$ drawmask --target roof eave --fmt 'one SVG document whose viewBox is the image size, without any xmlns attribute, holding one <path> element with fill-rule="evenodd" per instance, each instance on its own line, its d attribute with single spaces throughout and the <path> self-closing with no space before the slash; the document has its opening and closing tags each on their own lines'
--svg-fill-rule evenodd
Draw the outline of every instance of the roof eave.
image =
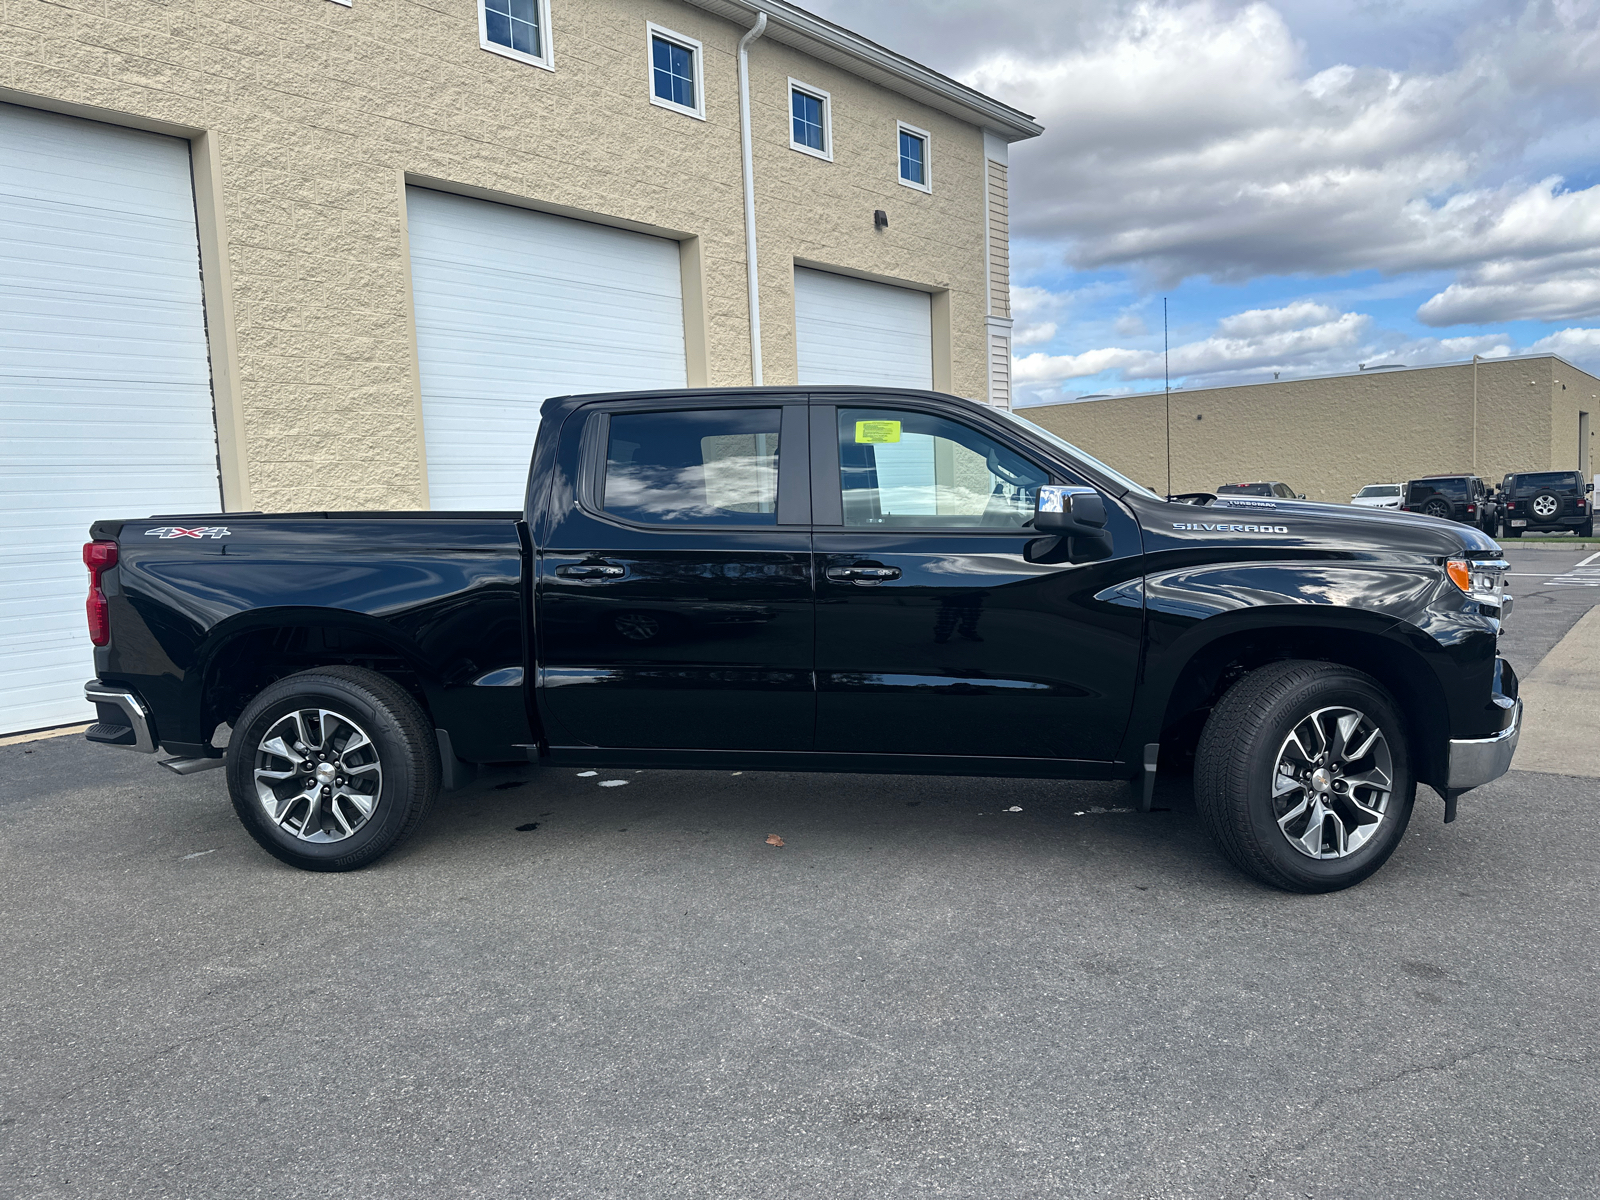
<svg viewBox="0 0 1600 1200">
<path fill-rule="evenodd" d="M 767 13 L 768 27 L 765 36 L 832 64 L 877 84 L 979 126 L 1012 143 L 1041 135 L 1044 129 L 1031 116 L 791 4 L 778 0 L 687 0 L 691 4 L 742 25 L 753 24 L 756 14 Z"/>
</svg>

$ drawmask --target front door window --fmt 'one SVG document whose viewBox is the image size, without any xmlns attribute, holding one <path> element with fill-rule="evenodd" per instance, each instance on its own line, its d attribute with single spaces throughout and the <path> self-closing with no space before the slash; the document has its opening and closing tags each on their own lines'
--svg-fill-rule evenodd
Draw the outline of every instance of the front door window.
<svg viewBox="0 0 1600 1200">
<path fill-rule="evenodd" d="M 1004 446 L 966 426 L 940 417 L 908 411 L 861 408 L 839 409 L 840 463 L 844 524 L 847 528 L 882 530 L 1002 530 L 1023 528 L 1031 519 L 1039 487 L 1048 481 L 1045 472 Z"/>
</svg>

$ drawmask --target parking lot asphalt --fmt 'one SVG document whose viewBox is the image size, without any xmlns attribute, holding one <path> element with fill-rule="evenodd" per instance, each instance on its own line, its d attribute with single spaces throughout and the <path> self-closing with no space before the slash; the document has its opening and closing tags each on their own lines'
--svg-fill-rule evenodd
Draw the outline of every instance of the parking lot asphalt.
<svg viewBox="0 0 1600 1200">
<path fill-rule="evenodd" d="M 503 769 L 441 800 L 415 839 L 371 869 L 343 876 L 301 874 L 263 855 L 235 821 L 219 771 L 179 779 L 147 759 L 63 737 L 0 747 L 0 897 L 4 897 L 0 1197 L 372 1197 L 1591 1197 L 1600 1174 L 1600 887 L 1600 782 L 1520 771 L 1463 797 L 1459 821 L 1444 827 L 1440 799 L 1422 788 L 1410 832 L 1384 871 L 1357 889 L 1324 898 L 1281 895 L 1237 875 L 1203 837 L 1185 780 L 1163 781 L 1154 814 L 1134 814 L 1117 785 L 794 774 Z M 1517 604 L 1504 644 L 1524 677 L 1600 597 L 1600 588 L 1559 584 L 1583 555 L 1517 548 Z"/>
<path fill-rule="evenodd" d="M 1353 1197 L 1593 1197 L 1600 1172 L 1600 946 L 1600 784 L 1518 772 L 1465 797 L 1455 825 L 1424 789 L 1408 836 L 1382 873 L 1333 897 L 1294 897 L 1261 888 L 1231 870 L 1202 835 L 1184 782 L 1158 788 L 1158 813 L 1136 815 L 1113 785 L 748 773 L 502 771 L 442 800 L 414 840 L 373 868 L 349 875 L 302 875 L 262 854 L 235 821 L 218 772 L 178 779 L 140 758 L 64 738 L 1 748 L 0 889 L 6 909 L 0 1195 L 24 1197 Z"/>
</svg>

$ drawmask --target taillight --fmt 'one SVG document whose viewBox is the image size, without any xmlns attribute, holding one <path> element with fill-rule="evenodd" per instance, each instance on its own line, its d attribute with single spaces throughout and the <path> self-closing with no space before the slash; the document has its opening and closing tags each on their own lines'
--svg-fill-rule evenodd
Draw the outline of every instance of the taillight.
<svg viewBox="0 0 1600 1200">
<path fill-rule="evenodd" d="M 86 604 L 86 612 L 91 641 L 96 646 L 105 646 L 110 639 L 108 603 L 101 586 L 103 572 L 118 563 L 118 545 L 113 541 L 94 541 L 85 544 L 82 553 L 83 562 L 89 570 L 90 580 L 89 592 Z"/>
</svg>

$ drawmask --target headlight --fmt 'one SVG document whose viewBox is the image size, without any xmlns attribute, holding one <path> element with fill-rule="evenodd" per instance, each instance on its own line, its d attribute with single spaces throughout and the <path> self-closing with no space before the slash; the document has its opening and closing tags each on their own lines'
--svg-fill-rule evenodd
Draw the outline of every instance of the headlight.
<svg viewBox="0 0 1600 1200">
<path fill-rule="evenodd" d="M 1489 616 L 1501 620 L 1508 616 L 1512 606 L 1512 597 L 1506 590 L 1506 575 L 1510 565 L 1505 559 L 1481 560 L 1451 559 L 1446 562 L 1446 570 L 1452 582 L 1465 594 L 1480 605 Z"/>
</svg>

